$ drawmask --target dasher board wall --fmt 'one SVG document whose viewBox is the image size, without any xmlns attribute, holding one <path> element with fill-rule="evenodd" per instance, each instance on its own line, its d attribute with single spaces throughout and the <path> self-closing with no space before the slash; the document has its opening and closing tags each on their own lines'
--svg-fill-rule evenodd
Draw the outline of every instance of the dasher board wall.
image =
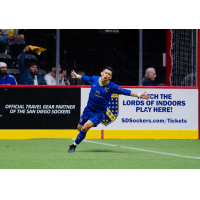
<svg viewBox="0 0 200 200">
<path fill-rule="evenodd" d="M 105 119 L 96 127 L 87 132 L 86 139 L 199 139 L 198 123 L 198 87 L 192 87 L 183 88 L 175 87 L 122 87 L 140 93 L 147 91 L 147 94 L 151 94 L 151 99 L 147 101 L 135 97 L 113 94 L 108 106 Z M 0 139 L 18 139 L 41 138 L 76 138 L 78 132 L 77 128 L 78 122 L 87 103 L 91 86 L 4 86 L 0 86 L 1 93 L 0 102 Z"/>
<path fill-rule="evenodd" d="M 122 87 L 140 93 L 147 91 L 147 94 L 151 94 L 151 99 L 147 100 L 129 96 L 119 95 L 113 95 L 109 104 L 106 115 L 106 119 L 99 125 L 92 130 L 104 130 L 104 138 L 112 138 L 116 138 L 133 139 L 198 139 L 198 89 L 175 89 L 155 88 L 145 88 L 127 87 L 129 88 Z M 81 113 L 87 104 L 90 88 L 81 88 Z"/>
<path fill-rule="evenodd" d="M 59 87 L 55 88 L 35 87 L 0 87 L 0 129 L 22 130 L 27 129 L 27 130 L 48 129 L 76 129 L 77 125 L 80 115 L 80 88 L 71 88 Z"/>
</svg>

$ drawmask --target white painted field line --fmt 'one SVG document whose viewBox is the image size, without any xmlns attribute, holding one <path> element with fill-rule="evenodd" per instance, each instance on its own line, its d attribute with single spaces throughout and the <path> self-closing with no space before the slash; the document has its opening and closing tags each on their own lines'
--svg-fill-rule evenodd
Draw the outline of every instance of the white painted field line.
<svg viewBox="0 0 200 200">
<path fill-rule="evenodd" d="M 195 159 L 200 159 L 200 157 L 196 157 L 186 156 L 182 155 L 174 154 L 167 153 L 154 151 L 142 149 L 136 148 L 128 147 L 117 145 L 102 143 L 92 141 L 86 140 L 82 140 L 85 142 L 98 144 L 103 145 L 118 147 L 124 148 L 131 149 L 139 151 L 142 151 L 151 153 L 155 153 L 160 154 L 173 156 L 180 157 Z M 76 139 L 71 139 L 74 140 Z"/>
</svg>

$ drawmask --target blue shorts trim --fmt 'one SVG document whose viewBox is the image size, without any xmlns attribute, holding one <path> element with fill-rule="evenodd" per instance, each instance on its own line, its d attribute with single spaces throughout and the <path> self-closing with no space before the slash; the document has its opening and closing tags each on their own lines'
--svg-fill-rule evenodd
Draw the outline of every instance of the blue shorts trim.
<svg viewBox="0 0 200 200">
<path fill-rule="evenodd" d="M 81 117 L 79 121 L 79 122 L 80 125 L 84 125 L 88 120 L 92 121 L 96 126 L 105 118 L 105 113 L 99 112 L 93 110 L 87 106 L 87 108 L 86 106 Z"/>
</svg>

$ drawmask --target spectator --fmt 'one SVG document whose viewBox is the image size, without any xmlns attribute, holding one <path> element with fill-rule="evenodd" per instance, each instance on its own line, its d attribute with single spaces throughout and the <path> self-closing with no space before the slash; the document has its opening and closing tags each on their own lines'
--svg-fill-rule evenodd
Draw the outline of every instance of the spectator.
<svg viewBox="0 0 200 200">
<path fill-rule="evenodd" d="M 46 82 L 47 85 L 56 85 L 56 67 L 55 67 L 56 65 L 54 64 L 51 69 L 52 69 L 51 72 L 50 72 L 44 76 L 44 78 Z M 66 70 L 63 70 L 63 73 L 61 73 L 61 67 L 59 64 L 59 85 L 70 85 L 70 83 L 67 79 L 67 74 Z"/>
<path fill-rule="evenodd" d="M 26 53 L 26 51 L 30 49 L 29 45 L 28 47 L 27 45 L 20 56 L 19 61 L 20 80 L 20 84 L 23 85 L 46 85 L 45 81 L 43 76 L 37 74 L 37 64 L 33 62 L 30 62 L 28 66 L 28 69 L 26 69 L 24 62 L 25 57 Z"/>
<path fill-rule="evenodd" d="M 17 81 L 16 81 L 15 77 L 12 77 L 14 76 L 8 74 L 7 71 L 7 64 L 3 62 L 0 62 L 0 85 L 17 85 Z"/>
<path fill-rule="evenodd" d="M 20 34 L 19 36 L 18 33 L 18 29 L 13 29 L 14 31 L 14 35 L 9 35 L 9 33 L 10 29 L 0 29 L 0 42 L 3 43 L 7 43 L 8 40 L 16 39 L 20 39 L 24 40 L 24 35 Z"/>
<path fill-rule="evenodd" d="M 145 76 L 142 81 L 142 86 L 157 86 L 158 84 L 155 80 L 156 76 L 156 72 L 154 68 L 147 68 L 145 72 Z"/>
</svg>

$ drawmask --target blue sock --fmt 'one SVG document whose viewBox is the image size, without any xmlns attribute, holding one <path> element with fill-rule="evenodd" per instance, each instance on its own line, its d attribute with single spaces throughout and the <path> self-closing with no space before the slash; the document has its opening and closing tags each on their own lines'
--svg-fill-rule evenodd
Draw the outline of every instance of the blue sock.
<svg viewBox="0 0 200 200">
<path fill-rule="evenodd" d="M 86 134 L 87 133 L 80 130 L 80 132 L 77 137 L 75 141 L 76 144 L 78 144 L 85 138 Z"/>
</svg>

